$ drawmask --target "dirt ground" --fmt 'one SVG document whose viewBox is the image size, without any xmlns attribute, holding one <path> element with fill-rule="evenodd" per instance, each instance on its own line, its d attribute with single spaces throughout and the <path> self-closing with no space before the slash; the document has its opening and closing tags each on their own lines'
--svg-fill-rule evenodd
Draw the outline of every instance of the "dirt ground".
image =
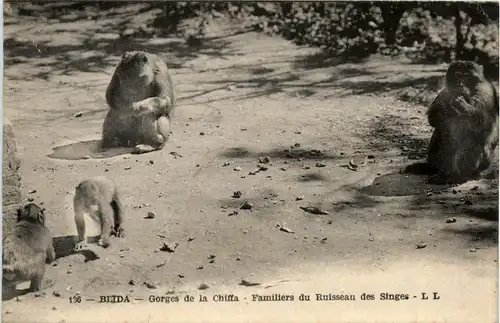
<svg viewBox="0 0 500 323">
<path fill-rule="evenodd" d="M 46 295 L 37 298 L 32 293 L 1 302 L 4 322 L 234 322 L 238 321 L 279 322 L 491 322 L 497 320 L 498 210 L 497 179 L 483 179 L 456 187 L 428 186 L 421 177 L 400 175 L 399 169 L 422 157 L 431 132 L 425 117 L 425 107 L 403 99 L 419 85 L 439 82 L 447 66 L 414 64 L 402 59 L 376 57 L 357 63 L 333 63 L 320 57 L 315 49 L 297 46 L 281 38 L 238 30 L 238 26 L 218 18 L 209 25 L 207 38 L 190 47 L 183 38 L 120 37 L 119 22 L 139 25 L 151 19 L 152 12 L 137 13 L 138 5 L 105 12 L 89 11 L 88 18 L 73 14 L 55 18 L 5 17 L 4 116 L 12 120 L 17 138 L 25 196 L 46 207 L 59 258 L 46 268 Z M 166 58 L 176 85 L 178 106 L 171 139 L 163 150 L 137 156 L 119 150 L 103 157 L 94 152 L 107 108 L 104 98 L 105 89 L 123 49 L 148 50 Z M 91 243 L 91 253 L 70 254 L 69 236 L 74 235 L 72 199 L 76 183 L 95 174 L 112 177 L 121 188 L 126 210 L 126 238 L 114 238 L 108 250 Z M 356 302 L 325 301 L 299 302 L 299 294 L 356 294 Z M 409 293 L 410 301 L 360 301 L 361 293 Z M 295 302 L 253 302 L 251 294 L 269 295 L 278 293 L 295 295 Z M 132 304 L 95 303 L 103 295 L 129 295 Z M 180 304 L 149 303 L 149 295 L 180 296 Z M 239 303 L 213 303 L 213 294 L 232 293 L 239 297 Z M 438 292 L 442 299 L 434 301 L 411 298 L 422 293 Z M 310 214 L 300 207 L 317 206 L 329 214 Z M 178 243 L 175 252 L 159 251 L 163 243 Z M 182 302 L 185 295 L 194 295 L 196 304 Z M 70 303 L 70 298 L 80 294 L 83 303 Z M 209 297 L 209 303 L 197 303 L 200 294 Z M 239 209 L 246 201 L 253 206 L 250 210 Z M 150 210 L 157 215 L 152 219 L 144 218 Z M 261 285 L 241 286 L 242 280 Z M 231 197 L 236 190 L 243 194 L 240 198 Z M 258 163 L 266 155 L 271 163 Z M 209 289 L 197 289 L 204 283 Z"/>
</svg>

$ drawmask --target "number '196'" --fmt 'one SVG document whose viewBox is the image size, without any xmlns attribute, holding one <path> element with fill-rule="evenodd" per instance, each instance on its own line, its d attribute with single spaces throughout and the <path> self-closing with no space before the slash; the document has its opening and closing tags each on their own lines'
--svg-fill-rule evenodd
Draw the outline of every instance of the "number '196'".
<svg viewBox="0 0 500 323">
<path fill-rule="evenodd" d="M 81 303 L 81 296 L 77 295 L 75 296 L 70 296 L 69 298 L 69 302 L 72 303 Z"/>
</svg>

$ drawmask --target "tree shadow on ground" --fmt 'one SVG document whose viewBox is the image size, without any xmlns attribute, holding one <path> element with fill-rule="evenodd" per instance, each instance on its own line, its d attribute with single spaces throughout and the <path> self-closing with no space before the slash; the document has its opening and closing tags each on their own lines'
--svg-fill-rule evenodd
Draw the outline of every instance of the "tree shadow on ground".
<svg viewBox="0 0 500 323">
<path fill-rule="evenodd" d="M 122 52 L 130 50 L 143 50 L 158 54 L 163 57 L 168 58 L 167 62 L 170 68 L 180 68 L 186 63 L 202 55 L 216 57 L 235 54 L 226 48 L 230 42 L 225 38 L 246 31 L 236 30 L 228 30 L 224 36 L 216 37 L 205 37 L 196 45 L 191 44 L 184 39 L 176 38 L 163 38 L 155 39 L 152 34 L 155 31 L 141 31 L 142 25 L 148 25 L 158 13 L 153 12 L 148 19 L 141 25 L 132 22 L 134 16 L 155 9 L 152 5 L 142 4 L 138 8 L 128 5 L 127 9 L 121 9 L 101 10 L 97 12 L 96 24 L 99 28 L 94 27 L 81 29 L 76 29 L 70 22 L 80 22 L 87 23 L 88 17 L 85 10 L 72 12 L 75 21 L 68 21 L 53 13 L 50 6 L 42 6 L 42 12 L 39 17 L 49 16 L 61 23 L 57 28 L 58 33 L 71 33 L 75 35 L 62 44 L 64 37 L 55 41 L 44 40 L 36 41 L 19 38 L 13 34 L 4 40 L 5 68 L 18 64 L 28 64 L 37 67 L 26 72 L 25 80 L 41 79 L 47 80 L 56 75 L 70 75 L 82 72 L 102 72 L 117 62 Z M 130 35 L 119 34 L 121 30 L 133 28 L 134 32 Z M 95 11 L 97 4 L 86 3 L 86 7 Z M 23 18 L 18 16 L 17 24 L 24 23 Z M 110 22 L 103 21 L 112 18 Z M 75 6 L 82 6 L 81 2 Z"/>
<path fill-rule="evenodd" d="M 424 176 L 409 174 L 403 174 L 399 172 L 392 173 L 383 175 L 376 178 L 371 185 L 363 187 L 359 191 L 364 194 L 372 196 L 382 196 L 387 197 L 419 195 L 426 194 L 435 190 L 443 190 L 451 187 L 451 185 L 439 185 L 429 184 L 426 177 Z"/>
<path fill-rule="evenodd" d="M 231 148 L 228 148 L 221 152 L 219 155 L 224 158 L 235 159 L 257 159 L 258 157 L 262 157 L 267 156 L 271 158 L 288 159 L 296 159 L 327 160 L 335 160 L 345 158 L 340 155 L 333 155 L 317 149 L 287 148 L 289 149 L 280 148 L 276 148 L 266 151 L 261 152 L 253 151 L 247 148 L 243 147 L 235 147 Z"/>
<path fill-rule="evenodd" d="M 369 126 L 369 130 L 363 138 L 368 144 L 368 148 L 377 151 L 385 151 L 389 149 L 394 148 L 401 150 L 401 155 L 413 159 L 418 159 L 425 158 L 430 137 L 425 139 L 417 137 L 422 129 L 416 129 L 412 131 L 411 127 L 413 123 L 412 119 L 408 119 L 397 115 L 386 115 L 381 117 L 376 116 Z"/>
<path fill-rule="evenodd" d="M 461 235 L 469 239 L 469 241 L 475 243 L 479 242 L 486 245 L 488 247 L 498 247 L 498 222 L 493 222 L 478 226 L 463 228 L 444 228 L 443 231 L 449 233 L 456 235 Z"/>
<path fill-rule="evenodd" d="M 364 62 L 368 60 L 368 58 L 360 59 L 349 58 L 335 56 L 322 52 L 318 52 L 316 53 L 299 57 L 294 61 L 293 66 L 294 69 L 306 69 L 306 70 L 337 66 L 346 63 L 360 63 Z"/>
<path fill-rule="evenodd" d="M 60 146 L 52 148 L 53 152 L 46 156 L 53 159 L 70 160 L 104 159 L 111 158 L 126 154 L 130 154 L 134 152 L 134 148 L 120 147 L 119 148 L 103 149 L 101 147 L 101 140 L 88 140 Z"/>
</svg>

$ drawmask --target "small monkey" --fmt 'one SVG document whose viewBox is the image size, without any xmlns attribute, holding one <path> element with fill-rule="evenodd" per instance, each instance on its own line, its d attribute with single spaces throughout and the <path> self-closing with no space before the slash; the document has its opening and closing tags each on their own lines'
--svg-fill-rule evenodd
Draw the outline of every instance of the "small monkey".
<svg viewBox="0 0 500 323">
<path fill-rule="evenodd" d="M 110 245 L 109 239 L 112 232 L 118 237 L 124 237 L 124 230 L 122 226 L 124 212 L 119 193 L 115 184 L 111 179 L 101 176 L 84 180 L 76 186 L 74 198 L 74 205 L 75 219 L 78 235 L 78 240 L 75 247 L 75 252 L 86 248 L 87 237 L 85 227 L 85 223 L 84 214 L 97 214 L 101 227 L 101 235 L 98 241 L 99 246 L 106 248 Z"/>
<path fill-rule="evenodd" d="M 106 101 L 110 109 L 103 123 L 102 142 L 102 148 L 125 147 L 133 147 L 139 153 L 162 149 L 170 136 L 171 124 L 175 108 L 175 97 L 172 79 L 165 61 L 157 55 L 141 51 L 130 51 L 123 54 L 120 62 L 116 68 L 106 91 Z"/>
<path fill-rule="evenodd" d="M 30 280 L 29 292 L 39 292 L 42 288 L 42 283 L 45 272 L 45 264 L 53 262 L 56 256 L 53 244 L 52 235 L 50 229 L 45 226 L 45 218 L 44 209 L 33 203 L 29 203 L 17 210 L 17 221 L 12 230 L 12 231 L 4 233 L 3 242 L 3 276 L 2 283 L 5 288 L 4 290 L 10 292 L 15 291 L 16 285 L 22 282 Z"/>
<path fill-rule="evenodd" d="M 432 175 L 430 182 L 442 184 L 442 183 L 457 184 L 476 178 L 490 166 L 495 150 L 498 145 L 498 123 L 499 107 L 497 90 L 484 76 L 483 67 L 471 61 L 457 61 L 450 64 L 445 76 L 445 85 L 427 111 L 428 122 L 434 129 L 428 149 L 427 163 L 414 164 L 406 168 L 406 172 Z"/>
</svg>

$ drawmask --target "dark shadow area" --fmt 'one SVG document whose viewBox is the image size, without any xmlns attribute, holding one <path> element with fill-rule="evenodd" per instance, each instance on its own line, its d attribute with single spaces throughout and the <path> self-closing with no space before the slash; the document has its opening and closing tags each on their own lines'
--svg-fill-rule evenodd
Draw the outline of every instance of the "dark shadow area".
<svg viewBox="0 0 500 323">
<path fill-rule="evenodd" d="M 467 214 L 468 214 L 472 217 L 489 221 L 493 221 L 498 222 L 499 216 L 499 212 L 498 205 L 491 205 L 487 206 L 481 205 L 483 206 L 478 206 L 472 207 L 466 210 Z"/>
<path fill-rule="evenodd" d="M 306 70 L 337 66 L 346 63 L 361 63 L 367 60 L 367 58 L 353 59 L 354 58 L 348 59 L 344 57 L 334 56 L 330 54 L 322 52 L 318 52 L 313 54 L 300 57 L 294 62 L 293 67 L 295 69 L 306 69 Z"/>
<path fill-rule="evenodd" d="M 496 247 L 498 244 L 498 222 L 493 222 L 495 223 L 490 223 L 476 227 L 469 227 L 462 229 L 447 227 L 443 231 L 457 235 L 462 235 L 468 238 L 472 242 L 478 242 L 482 244 L 484 243 L 487 247 Z"/>
<path fill-rule="evenodd" d="M 365 195 L 358 192 L 353 196 L 353 200 L 341 201 L 337 202 L 333 204 L 333 210 L 336 212 L 341 212 L 347 209 L 352 208 L 371 208 L 377 206 L 380 202 L 373 199 L 366 195 Z"/>
<path fill-rule="evenodd" d="M 104 149 L 100 148 L 101 140 L 91 140 L 89 141 L 83 141 L 75 143 L 52 148 L 53 152 L 46 156 L 53 159 L 72 160 L 101 159 L 116 157 L 120 155 L 130 154 L 134 152 L 134 148 L 125 148 L 127 147 L 120 148 Z"/>
<path fill-rule="evenodd" d="M 167 62 L 170 68 L 180 68 L 187 62 L 197 58 L 201 55 L 223 58 L 227 55 L 238 54 L 233 50 L 228 50 L 227 45 L 231 42 L 225 38 L 247 32 L 246 30 L 227 30 L 223 36 L 215 37 L 206 37 L 200 36 L 200 40 L 195 45 L 185 39 L 175 37 L 154 39 L 158 30 L 150 27 L 157 16 L 162 14 L 155 10 L 160 4 L 150 3 L 120 3 L 105 5 L 101 3 L 83 2 L 73 4 L 69 3 L 36 5 L 25 4 L 19 9 L 22 17 L 13 18 L 20 25 L 28 15 L 31 20 L 39 20 L 43 18 L 57 20 L 56 24 L 60 23 L 57 32 L 66 37 L 65 33 L 72 33 L 78 36 L 71 39 L 70 43 L 59 45 L 47 40 L 40 41 L 28 40 L 14 36 L 7 36 L 4 42 L 4 59 L 6 67 L 18 64 L 33 64 L 37 67 L 47 69 L 42 72 L 36 69 L 32 72 L 28 71 L 24 78 L 48 80 L 55 75 L 70 75 L 82 72 L 102 72 L 109 67 L 115 65 L 122 52 L 130 50 L 145 50 L 167 58 Z M 87 24 L 88 20 L 95 20 L 102 28 L 91 30 L 79 29 L 70 23 L 80 21 Z M 149 12 L 152 12 L 142 24 L 138 24 L 133 21 L 135 15 Z M 113 19 L 112 22 L 106 22 L 107 19 Z M 165 20 L 163 24 L 171 22 Z M 43 58 L 43 62 L 36 62 Z"/>
<path fill-rule="evenodd" d="M 451 187 L 451 185 L 435 185 L 427 183 L 427 177 L 411 174 L 403 174 L 399 172 L 383 175 L 376 178 L 371 185 L 359 189 L 361 193 L 374 196 L 406 196 L 426 194 L 427 192 L 441 190 Z"/>
<path fill-rule="evenodd" d="M 2 301 L 6 301 L 11 300 L 18 297 L 32 293 L 29 288 L 29 287 L 22 289 L 17 289 L 16 287 L 8 288 L 4 288 L 5 284 L 4 282 L 2 285 Z"/>
<path fill-rule="evenodd" d="M 325 182 L 330 180 L 322 174 L 312 172 L 307 174 L 299 175 L 300 176 L 296 179 L 300 182 L 306 182 L 319 181 L 323 181 Z"/>
<path fill-rule="evenodd" d="M 441 86 L 444 75 L 445 74 L 437 76 L 411 77 L 401 80 L 390 81 L 382 79 L 375 79 L 371 81 L 342 82 L 338 85 L 342 88 L 349 90 L 347 95 L 383 94 L 392 91 L 411 89 L 414 93 L 408 92 L 401 93 L 398 97 L 400 100 L 416 103 L 422 103 L 423 98 L 415 98 L 412 94 L 416 95 L 417 94 L 437 95 L 437 92 Z"/>
<path fill-rule="evenodd" d="M 99 259 L 99 256 L 91 250 L 83 250 L 76 252 L 74 249 L 77 240 L 77 236 L 62 236 L 53 238 L 53 243 L 56 254 L 56 259 L 69 256 L 75 254 L 81 254 L 85 256 L 84 262 L 92 261 Z M 87 240 L 90 243 L 94 243 L 98 241 L 98 237 L 88 237 Z"/>
<path fill-rule="evenodd" d="M 408 131 L 412 123 L 412 120 L 396 115 L 386 115 L 381 117 L 376 117 L 369 126 L 370 129 L 363 138 L 368 144 L 368 149 L 379 151 L 385 151 L 394 148 L 401 150 L 401 155 L 408 157 L 409 159 L 418 160 L 426 157 L 428 144 L 430 139 L 430 133 L 429 135 L 429 139 L 418 138 L 413 134 Z"/>
<path fill-rule="evenodd" d="M 332 155 L 316 149 L 305 149 L 297 148 L 283 149 L 277 148 L 264 152 L 260 152 L 252 151 L 246 148 L 242 147 L 235 147 L 233 148 L 229 148 L 224 151 L 220 154 L 221 157 L 233 159 L 249 159 L 256 158 L 264 156 L 268 156 L 272 158 L 289 159 L 295 159 L 302 158 L 300 159 L 319 160 L 333 160 L 342 159 L 346 157 L 340 155 Z"/>
</svg>

